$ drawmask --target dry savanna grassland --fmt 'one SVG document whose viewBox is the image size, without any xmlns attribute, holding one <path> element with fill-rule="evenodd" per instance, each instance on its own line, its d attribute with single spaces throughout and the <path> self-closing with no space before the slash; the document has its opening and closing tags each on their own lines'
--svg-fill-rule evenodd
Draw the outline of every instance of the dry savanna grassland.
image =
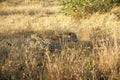
<svg viewBox="0 0 120 80">
<path fill-rule="evenodd" d="M 73 17 L 64 15 L 61 10 L 63 6 L 60 4 L 58 0 L 4 0 L 0 4 L 0 80 L 120 80 L 120 7 L 118 6 L 113 7 L 109 12 L 103 13 L 97 12 L 91 15 L 87 18 L 74 19 Z"/>
</svg>

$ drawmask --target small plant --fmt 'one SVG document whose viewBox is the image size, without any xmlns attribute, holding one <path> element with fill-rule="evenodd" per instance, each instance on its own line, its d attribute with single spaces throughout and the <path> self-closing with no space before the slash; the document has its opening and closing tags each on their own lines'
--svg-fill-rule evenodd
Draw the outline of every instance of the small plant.
<svg viewBox="0 0 120 80">
<path fill-rule="evenodd" d="M 109 11 L 112 7 L 113 3 L 118 3 L 118 0 L 60 0 L 61 5 L 63 5 L 63 13 L 66 15 L 70 15 L 74 17 L 84 17 L 89 15 L 93 13 L 98 11 L 103 12 Z"/>
</svg>

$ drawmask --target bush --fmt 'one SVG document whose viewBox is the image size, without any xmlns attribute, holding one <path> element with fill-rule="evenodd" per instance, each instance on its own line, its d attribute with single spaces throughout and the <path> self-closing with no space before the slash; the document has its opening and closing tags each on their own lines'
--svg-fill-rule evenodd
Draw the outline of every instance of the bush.
<svg viewBox="0 0 120 80">
<path fill-rule="evenodd" d="M 63 6 L 63 13 L 66 15 L 70 15 L 74 17 L 80 17 L 87 16 L 93 13 L 98 11 L 103 12 L 109 11 L 112 7 L 113 4 L 115 3 L 119 3 L 119 0 L 60 0 L 60 4 L 64 5 Z"/>
</svg>

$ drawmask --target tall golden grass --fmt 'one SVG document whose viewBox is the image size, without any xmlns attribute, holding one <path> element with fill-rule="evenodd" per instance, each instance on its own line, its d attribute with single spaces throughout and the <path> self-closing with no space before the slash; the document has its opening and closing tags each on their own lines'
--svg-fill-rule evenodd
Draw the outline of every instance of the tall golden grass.
<svg viewBox="0 0 120 80">
<path fill-rule="evenodd" d="M 120 14 L 119 13 L 120 8 L 118 7 L 111 10 L 111 11 L 104 14 L 96 13 L 92 15 L 89 18 L 77 20 L 77 21 L 73 19 L 69 16 L 65 16 L 60 13 L 61 6 L 57 5 L 53 5 L 51 6 L 47 3 L 48 6 L 43 5 L 43 3 L 39 2 L 40 3 L 29 4 L 27 3 L 14 6 L 8 5 L 6 7 L 6 3 L 2 3 L 2 8 L 0 11 L 0 57 L 0 71 L 0 79 L 5 80 L 119 80 L 120 78 L 120 52 L 119 54 L 120 48 L 120 23 L 119 16 L 114 13 Z M 63 49 L 59 55 L 53 54 L 52 55 L 46 47 L 44 54 L 38 49 L 35 48 L 37 48 L 40 41 L 39 40 L 38 36 L 36 34 L 40 32 L 42 32 L 53 33 L 49 30 L 55 31 L 57 34 L 57 31 L 74 32 L 77 36 L 80 41 L 77 46 L 78 46 L 76 50 L 76 48 L 68 49 L 70 48 L 64 49 Z M 34 38 L 37 42 L 30 42 L 30 46 L 27 46 L 23 45 L 20 47 L 22 41 L 29 40 L 30 39 L 24 36 L 31 35 L 32 35 L 32 32 L 29 34 L 30 33 L 26 33 L 30 31 L 34 31 L 36 32 Z M 92 50 L 88 51 L 89 47 L 86 46 L 89 45 L 85 42 L 91 43 L 92 47 L 93 46 Z M 6 41 L 11 43 L 16 46 L 9 47 L 11 46 L 7 45 L 6 45 Z M 19 36 L 21 38 L 19 39 L 15 38 L 15 36 Z M 81 46 L 79 45 L 84 44 Z"/>
</svg>

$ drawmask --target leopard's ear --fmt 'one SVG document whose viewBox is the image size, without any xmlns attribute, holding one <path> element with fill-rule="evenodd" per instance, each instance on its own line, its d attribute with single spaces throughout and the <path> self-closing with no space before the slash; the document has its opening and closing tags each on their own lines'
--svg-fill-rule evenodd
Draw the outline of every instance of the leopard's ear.
<svg viewBox="0 0 120 80">
<path fill-rule="evenodd" d="M 76 33 L 70 32 L 67 34 L 70 35 L 70 36 Z"/>
<path fill-rule="evenodd" d="M 78 42 L 79 41 L 76 34 L 73 32 L 69 32 L 68 35 L 69 35 L 71 40 L 74 42 Z"/>
<path fill-rule="evenodd" d="M 75 33 L 73 32 L 69 32 L 68 35 L 72 37 L 77 37 Z"/>
</svg>

